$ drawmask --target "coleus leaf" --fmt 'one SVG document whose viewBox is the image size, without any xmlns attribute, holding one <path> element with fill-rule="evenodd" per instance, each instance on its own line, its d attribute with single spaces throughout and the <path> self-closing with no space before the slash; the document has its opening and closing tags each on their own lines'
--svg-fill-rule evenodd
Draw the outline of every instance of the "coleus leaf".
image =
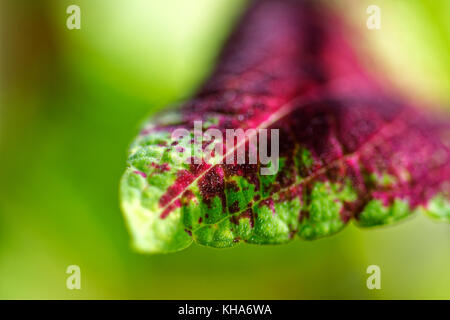
<svg viewBox="0 0 450 320">
<path fill-rule="evenodd" d="M 131 232 L 135 248 L 143 252 L 160 253 L 178 251 L 194 242 L 211 247 L 231 247 L 242 241 L 258 244 L 278 244 L 290 241 L 294 238 L 315 239 L 338 232 L 352 219 L 362 227 L 390 224 L 407 217 L 420 208 L 440 220 L 450 220 L 450 124 L 400 102 L 385 94 L 358 64 L 336 17 L 322 8 L 318 8 L 305 1 L 283 0 L 263 0 L 250 7 L 226 45 L 213 74 L 193 99 L 148 121 L 130 148 L 127 168 L 121 182 L 121 205 Z M 225 129 L 279 129 L 279 149 L 278 170 L 270 175 L 260 174 L 264 166 L 260 158 L 255 164 L 222 163 L 225 157 L 219 155 L 200 160 L 190 157 L 191 165 L 179 160 L 184 151 L 192 149 L 195 121 L 202 121 L 202 130 L 217 129 L 225 136 Z M 190 131 L 188 138 L 174 141 L 170 137 L 180 127 Z M 219 141 L 214 140 L 203 144 L 200 153 L 207 153 L 218 145 Z M 247 159 L 251 152 L 249 135 L 244 142 Z"/>
</svg>

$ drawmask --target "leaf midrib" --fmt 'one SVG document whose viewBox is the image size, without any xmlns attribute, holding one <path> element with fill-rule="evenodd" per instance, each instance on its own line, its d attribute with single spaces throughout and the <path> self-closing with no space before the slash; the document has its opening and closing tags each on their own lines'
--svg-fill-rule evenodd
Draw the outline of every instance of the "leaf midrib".
<svg viewBox="0 0 450 320">
<path fill-rule="evenodd" d="M 297 105 L 296 102 L 300 99 L 305 99 L 305 96 L 301 95 L 303 96 L 298 96 L 292 99 L 277 110 L 273 115 L 276 115 L 276 117 L 271 117 L 263 122 L 258 127 L 252 129 L 264 129 L 270 127 L 272 124 L 281 119 L 292 111 L 303 106 L 311 103 L 316 98 L 308 99 L 308 98 L 302 103 Z M 210 168 L 209 168 L 200 174 L 176 196 L 171 200 L 163 207 L 161 207 L 160 213 L 166 209 L 170 206 L 174 204 L 177 199 L 182 195 L 184 191 L 189 189 L 193 185 L 197 182 L 213 168 L 220 163 L 213 163 Z M 245 139 L 240 143 L 239 143 L 222 157 L 222 162 L 228 154 L 234 153 L 237 148 L 243 144 L 246 143 L 249 138 L 254 136 L 255 134 L 250 135 L 245 135 Z M 242 128 L 242 126 L 238 128 Z"/>
</svg>

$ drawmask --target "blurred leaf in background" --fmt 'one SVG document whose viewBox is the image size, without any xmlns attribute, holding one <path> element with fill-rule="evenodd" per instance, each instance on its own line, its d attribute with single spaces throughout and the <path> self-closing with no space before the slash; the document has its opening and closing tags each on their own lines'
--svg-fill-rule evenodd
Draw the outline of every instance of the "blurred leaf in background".
<svg viewBox="0 0 450 320">
<path fill-rule="evenodd" d="M 349 0 L 339 1 L 327 0 L 327 2 L 335 4 L 338 8 L 348 19 L 353 27 L 358 29 L 363 42 L 358 44 L 366 47 L 365 54 L 373 55 L 378 63 L 367 64 L 368 68 L 383 78 L 388 78 L 399 88 L 405 97 L 418 104 L 425 103 L 426 105 L 450 109 L 450 2 L 445 0 L 362 0 L 357 2 Z M 370 15 L 366 13 L 366 8 L 372 5 L 376 5 L 380 8 L 381 16 L 381 30 L 369 30 L 366 26 L 366 21 Z"/>
<path fill-rule="evenodd" d="M 212 68 L 216 54 L 246 2 L 242 0 L 176 0 L 170 1 L 118 0 L 76 1 L 81 8 L 82 30 L 67 30 L 66 25 L 66 9 L 73 1 L 29 1 L 0 0 L 1 63 L 0 148 L 0 298 L 101 298 L 203 299 L 394 298 L 450 298 L 450 227 L 418 216 L 394 228 L 360 230 L 351 226 L 333 238 L 310 242 L 296 241 L 284 246 L 266 247 L 243 245 L 231 250 L 216 250 L 196 246 L 172 255 L 148 256 L 136 254 L 129 248 L 129 239 L 118 204 L 118 183 L 124 168 L 127 147 L 145 116 L 189 96 Z M 364 41 L 359 44 L 374 55 L 382 67 L 383 76 L 391 79 L 404 92 L 445 107 L 449 105 L 449 3 L 445 0 L 360 1 L 353 7 L 346 1 L 331 1 L 327 4 L 336 6 L 362 34 Z M 382 8 L 382 29 L 376 32 L 365 29 L 367 16 L 365 10 L 370 1 Z M 366 289 L 366 267 L 372 264 L 380 265 L 382 274 L 382 291 Z M 66 267 L 73 264 L 81 267 L 81 290 L 67 290 L 66 285 Z"/>
</svg>

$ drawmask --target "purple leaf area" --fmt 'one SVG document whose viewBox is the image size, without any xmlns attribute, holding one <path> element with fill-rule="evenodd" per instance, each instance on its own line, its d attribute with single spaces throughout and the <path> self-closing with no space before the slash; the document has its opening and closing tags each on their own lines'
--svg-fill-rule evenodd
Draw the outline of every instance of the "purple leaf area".
<svg viewBox="0 0 450 320">
<path fill-rule="evenodd" d="M 367 98 L 360 97 L 356 99 L 327 99 L 311 103 L 273 125 L 281 128 L 285 140 L 281 147 L 289 158 L 293 144 L 310 151 L 313 160 L 309 170 L 300 174 L 308 180 L 314 180 L 321 175 L 325 181 L 344 181 L 349 178 L 358 195 L 358 200 L 353 203 L 347 217 L 357 216 L 367 203 L 373 199 L 378 199 L 387 206 L 393 203 L 395 199 L 406 200 L 412 208 L 425 203 L 434 195 L 445 190 L 448 194 L 448 182 L 450 181 L 449 144 L 448 136 L 450 129 L 448 122 L 442 122 L 412 108 L 397 104 L 380 96 Z M 383 175 L 388 177 L 383 182 Z"/>
<path fill-rule="evenodd" d="M 145 252 L 160 253 L 181 250 L 194 242 L 213 247 L 231 247 L 242 241 L 259 244 L 285 243 L 297 236 L 304 239 L 315 239 L 338 232 L 353 218 L 361 226 L 385 225 L 403 219 L 419 208 L 442 220 L 450 220 L 450 127 L 448 119 L 425 113 L 384 92 L 361 67 L 346 37 L 345 27 L 331 11 L 305 1 L 283 0 L 259 0 L 249 7 L 222 51 L 215 70 L 193 99 L 150 120 L 131 146 L 127 169 L 121 181 L 121 203 L 136 249 Z M 225 141 L 225 129 L 276 129 L 279 133 L 277 170 L 267 176 L 261 169 L 271 166 L 258 155 L 256 163 L 251 163 L 250 159 L 254 153 L 250 140 L 258 134 L 249 134 L 243 142 L 246 164 L 238 164 L 238 148 L 228 149 L 214 139 L 202 141 L 200 153 L 212 155 L 205 160 L 195 153 L 180 160 L 195 140 L 195 121 L 201 121 L 200 130 L 217 129 Z M 170 136 L 178 129 L 187 129 L 190 135 L 184 139 L 175 140 Z M 231 153 L 235 162 L 225 164 L 225 157 Z M 269 149 L 273 150 L 269 134 Z M 223 156 L 215 150 L 223 150 Z"/>
</svg>

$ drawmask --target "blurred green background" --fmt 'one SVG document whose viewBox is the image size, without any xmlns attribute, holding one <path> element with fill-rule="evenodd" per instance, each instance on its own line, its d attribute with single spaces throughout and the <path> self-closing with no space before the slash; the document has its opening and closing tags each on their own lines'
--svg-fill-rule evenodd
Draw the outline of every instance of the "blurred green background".
<svg viewBox="0 0 450 320">
<path fill-rule="evenodd" d="M 135 253 L 129 248 L 129 238 L 118 204 L 118 181 L 125 167 L 127 147 L 137 132 L 139 123 L 148 115 L 192 94 L 211 69 L 214 59 L 233 23 L 247 3 L 242 0 L 117 0 L 37 1 L 0 0 L 0 55 L 1 62 L 0 103 L 0 298 L 17 299 L 57 298 L 70 299 L 204 299 L 401 298 L 450 299 L 450 226 L 418 216 L 394 227 L 363 231 L 351 225 L 334 237 L 312 242 L 295 241 L 283 246 L 258 246 L 244 245 L 228 250 L 217 250 L 194 245 L 184 251 L 170 255 L 148 256 Z M 386 0 L 354 1 L 327 1 L 345 15 L 364 38 L 359 47 L 376 59 L 380 73 L 407 96 L 426 107 L 441 106 L 444 111 L 450 103 L 450 2 L 446 0 Z M 81 267 L 82 290 L 67 290 L 65 269 L 72 263 Z M 366 9 L 369 4 L 380 5 L 382 30 L 371 31 L 366 28 Z M 68 30 L 66 9 L 71 3 L 81 6 L 81 30 Z M 366 268 L 372 264 L 381 266 L 381 290 L 368 290 Z"/>
</svg>

